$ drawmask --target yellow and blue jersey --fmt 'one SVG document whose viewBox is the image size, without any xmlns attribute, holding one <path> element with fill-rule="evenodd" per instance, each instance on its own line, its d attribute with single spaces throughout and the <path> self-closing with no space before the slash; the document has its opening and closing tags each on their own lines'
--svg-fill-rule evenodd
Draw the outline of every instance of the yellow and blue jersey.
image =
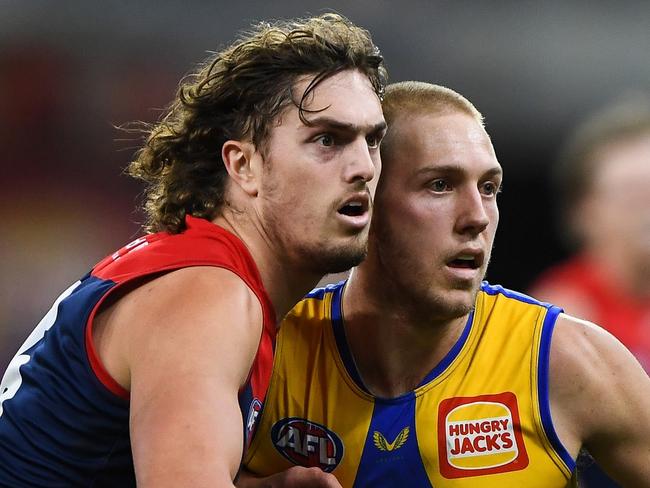
<svg viewBox="0 0 650 488">
<path fill-rule="evenodd" d="M 313 291 L 286 316 L 278 335 L 273 373 L 260 424 L 244 461 L 246 468 L 258 475 L 268 475 L 296 465 L 316 466 L 335 475 L 344 487 L 473 487 L 563 487 L 572 485 L 575 461 L 560 442 L 552 423 L 548 391 L 548 365 L 552 330 L 561 309 L 484 282 L 461 336 L 445 357 L 426 377 L 416 389 L 396 398 L 377 398 L 364 388 L 346 341 L 341 310 L 344 282 Z"/>
</svg>

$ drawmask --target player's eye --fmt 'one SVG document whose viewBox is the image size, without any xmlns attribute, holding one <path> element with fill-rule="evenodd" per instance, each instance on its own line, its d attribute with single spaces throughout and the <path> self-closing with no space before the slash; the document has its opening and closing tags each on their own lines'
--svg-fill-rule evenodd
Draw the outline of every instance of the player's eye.
<svg viewBox="0 0 650 488">
<path fill-rule="evenodd" d="M 381 137 L 377 135 L 370 135 L 366 137 L 366 140 L 368 147 L 373 148 L 378 148 L 381 141 Z"/>
<path fill-rule="evenodd" d="M 442 192 L 447 191 L 451 188 L 447 181 L 443 179 L 437 179 L 435 180 L 434 180 L 429 183 L 429 187 L 432 191 L 437 192 Z"/>
<path fill-rule="evenodd" d="M 485 195 L 492 196 L 496 195 L 501 192 L 501 185 L 491 181 L 489 181 L 482 184 L 482 190 Z"/>
<path fill-rule="evenodd" d="M 330 134 L 322 134 L 316 138 L 316 142 L 323 146 L 328 147 L 333 146 L 335 142 L 334 137 Z"/>
</svg>

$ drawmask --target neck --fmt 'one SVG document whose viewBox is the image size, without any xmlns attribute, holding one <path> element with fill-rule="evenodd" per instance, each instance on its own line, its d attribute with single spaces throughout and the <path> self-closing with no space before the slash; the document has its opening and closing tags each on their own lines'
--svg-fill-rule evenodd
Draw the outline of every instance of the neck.
<svg viewBox="0 0 650 488">
<path fill-rule="evenodd" d="M 343 298 L 343 313 L 346 336 L 359 373 L 367 389 L 376 396 L 393 398 L 416 388 L 431 370 L 435 368 L 450 350 L 459 338 L 467 320 L 468 315 L 450 320 L 436 320 L 434 311 L 428 316 L 423 316 L 421 312 L 401 306 L 405 302 L 388 298 L 378 290 L 376 283 L 382 282 L 355 270 L 347 283 Z"/>
<path fill-rule="evenodd" d="M 275 311 L 277 320 L 280 321 L 298 301 L 318 283 L 322 276 L 313 272 L 307 271 L 304 266 L 300 266 L 290 262 L 285 254 L 273 247 L 272 239 L 265 235 L 261 228 L 245 218 L 240 218 L 239 214 L 226 209 L 223 213 L 212 221 L 237 236 L 244 244 L 253 257 L 261 277 L 264 288 L 272 303 Z"/>
</svg>

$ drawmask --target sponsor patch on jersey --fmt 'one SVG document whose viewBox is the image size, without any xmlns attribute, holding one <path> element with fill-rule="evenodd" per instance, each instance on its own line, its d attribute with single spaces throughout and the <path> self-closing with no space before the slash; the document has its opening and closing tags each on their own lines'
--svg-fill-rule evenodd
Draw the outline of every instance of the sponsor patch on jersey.
<svg viewBox="0 0 650 488">
<path fill-rule="evenodd" d="M 115 261 L 123 256 L 129 252 L 142 248 L 148 245 L 149 243 L 146 236 L 144 236 L 136 239 L 125 246 L 111 255 L 112 260 Z"/>
<path fill-rule="evenodd" d="M 508 472 L 524 469 L 529 462 L 522 435 L 516 396 L 510 392 L 472 397 L 456 397 L 443 400 L 439 406 L 438 417 L 438 436 L 440 471 L 444 477 L 450 479 Z"/>
<path fill-rule="evenodd" d="M 246 446 L 249 446 L 253 436 L 257 424 L 257 420 L 261 412 L 263 405 L 261 401 L 257 398 L 254 398 L 251 403 L 248 410 L 248 414 L 246 424 Z"/>
<path fill-rule="evenodd" d="M 408 426 L 403 429 L 400 432 L 392 442 L 390 442 L 386 439 L 382 433 L 378 431 L 374 431 L 373 436 L 373 442 L 376 448 L 381 451 L 386 451 L 390 452 L 398 449 L 402 447 L 407 441 L 409 436 L 410 429 Z"/>
<path fill-rule="evenodd" d="M 332 472 L 340 462 L 343 456 L 343 444 L 338 435 L 323 425 L 300 418 L 293 417 L 283 419 L 274 424 L 271 431 L 272 442 L 276 449 L 286 458 L 294 464 L 306 467 L 319 467 L 326 472 Z"/>
</svg>

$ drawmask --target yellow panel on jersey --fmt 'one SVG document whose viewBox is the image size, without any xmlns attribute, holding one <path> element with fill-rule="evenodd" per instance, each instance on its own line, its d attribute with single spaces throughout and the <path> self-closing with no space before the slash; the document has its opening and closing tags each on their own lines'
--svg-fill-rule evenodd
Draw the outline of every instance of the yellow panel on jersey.
<svg viewBox="0 0 650 488">
<path fill-rule="evenodd" d="M 548 359 L 552 330 L 560 309 L 534 301 L 528 297 L 484 283 L 477 297 L 476 307 L 458 341 L 446 356 L 415 390 L 393 399 L 375 398 L 364 389 L 347 345 L 341 316 L 341 298 L 344 282 L 314 291 L 295 307 L 285 319 L 278 336 L 273 375 L 259 426 L 245 459 L 246 468 L 257 474 L 268 475 L 295 465 L 317 466 L 336 475 L 344 487 L 391 487 L 396 486 L 449 488 L 519 487 L 546 488 L 569 486 L 575 462 L 561 444 L 552 425 L 548 395 Z"/>
</svg>

